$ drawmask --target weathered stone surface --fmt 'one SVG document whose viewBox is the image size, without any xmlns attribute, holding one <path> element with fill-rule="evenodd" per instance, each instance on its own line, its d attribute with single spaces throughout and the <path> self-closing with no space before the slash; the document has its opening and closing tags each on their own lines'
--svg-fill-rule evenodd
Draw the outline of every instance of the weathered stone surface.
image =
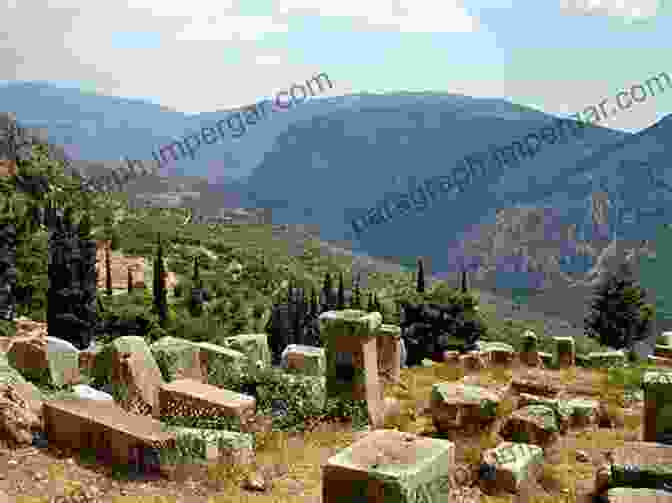
<svg viewBox="0 0 672 503">
<path fill-rule="evenodd" d="M 24 444 L 30 444 L 32 441 L 32 432 L 41 429 L 41 415 L 35 412 L 35 404 L 31 397 L 30 388 L 22 387 L 19 382 L 14 384 L 8 383 L 0 383 L 0 439 L 8 442 L 10 446 L 14 446 Z"/>
<path fill-rule="evenodd" d="M 655 366 L 660 367 L 672 367 L 672 358 L 665 358 L 657 356 L 649 355 L 648 358 L 648 363 Z"/>
<path fill-rule="evenodd" d="M 520 376 L 512 378 L 511 385 L 513 389 L 520 393 L 525 393 L 535 395 L 550 397 L 555 397 L 559 393 L 560 388 L 557 384 L 544 382 L 537 380 L 535 380 L 531 377 Z"/>
<path fill-rule="evenodd" d="M 525 443 L 509 442 L 503 442 L 496 447 L 483 452 L 482 463 L 496 467 L 494 480 L 481 480 L 481 487 L 488 493 L 493 493 L 504 491 L 515 493 L 519 491 L 521 482 L 528 479 L 534 479 L 543 462 L 544 454 L 542 447 Z"/>
<path fill-rule="evenodd" d="M 138 454 L 138 448 L 155 449 L 170 449 L 175 447 L 175 434 L 165 430 L 163 424 L 151 417 L 129 413 L 111 401 L 76 400 L 57 400 L 44 402 L 44 422 L 45 432 L 50 442 L 73 449 L 94 449 L 99 456 L 107 458 L 111 461 L 126 465 L 143 461 Z"/>
<path fill-rule="evenodd" d="M 622 367 L 626 364 L 626 354 L 622 351 L 591 352 L 587 355 L 590 361 L 590 366 L 593 368 L 599 368 Z"/>
<path fill-rule="evenodd" d="M 232 373 L 237 374 L 242 373 L 249 363 L 249 360 L 246 355 L 240 352 L 207 342 L 197 343 L 197 345 L 201 350 L 202 366 L 207 369 L 207 383 L 217 386 L 222 385 L 226 380 L 226 376 Z"/>
<path fill-rule="evenodd" d="M 516 442 L 522 442 L 545 446 L 554 442 L 558 439 L 559 433 L 559 427 L 556 416 L 552 408 L 542 405 L 529 405 L 513 412 L 511 416 L 507 421 L 500 432 L 503 438 Z"/>
<path fill-rule="evenodd" d="M 241 424 L 245 424 L 254 414 L 256 407 L 256 401 L 254 397 L 238 393 L 189 379 L 182 379 L 161 385 L 159 396 L 159 412 L 160 416 L 206 417 L 225 416 L 238 418 Z"/>
<path fill-rule="evenodd" d="M 201 348 L 193 342 L 183 339 L 167 336 L 159 339 L 151 345 L 151 351 L 161 371 L 163 377 L 167 382 L 171 382 L 175 380 L 187 378 L 202 382 L 205 382 L 207 378 L 207 369 L 201 356 Z"/>
<path fill-rule="evenodd" d="M 80 374 L 91 377 L 95 376 L 94 368 L 96 364 L 96 360 L 99 354 L 103 350 L 103 346 L 96 346 L 91 348 L 86 349 L 79 352 L 79 364 Z"/>
<path fill-rule="evenodd" d="M 594 400 L 576 398 L 565 401 L 567 407 L 571 410 L 571 427 L 579 427 L 596 426 L 598 422 L 600 411 L 600 405 L 598 401 Z"/>
<path fill-rule="evenodd" d="M 471 351 L 463 355 L 460 355 L 459 360 L 461 364 L 465 371 L 478 371 L 487 368 L 490 362 L 490 357 L 489 353 L 478 351 Z"/>
<path fill-rule="evenodd" d="M 665 484 L 672 485 L 672 448 L 666 445 L 650 442 L 626 442 L 622 446 L 615 448 L 612 453 L 611 477 L 610 486 L 616 487 L 660 488 Z"/>
<path fill-rule="evenodd" d="M 672 503 L 672 492 L 661 490 L 642 488 L 629 488 L 619 487 L 615 488 L 609 489 L 607 493 L 609 503 Z"/>
<path fill-rule="evenodd" d="M 142 414 L 150 414 L 155 413 L 158 407 L 158 396 L 160 387 L 164 383 L 160 369 L 148 345 L 142 337 L 130 336 L 117 338 L 103 348 L 96 360 L 95 373 L 101 381 L 110 383 L 118 389 L 123 391 L 124 396 L 120 396 L 120 403 L 127 409 Z"/>
<path fill-rule="evenodd" d="M 291 344 L 282 352 L 281 359 L 281 366 L 287 373 L 295 373 L 304 375 L 321 376 L 325 376 L 326 372 L 326 360 L 325 349 L 313 346 L 297 345 Z"/>
<path fill-rule="evenodd" d="M 48 349 L 56 347 L 54 342 L 48 343 L 47 338 L 39 338 L 27 338 L 15 341 L 11 346 L 7 355 L 8 359 L 12 366 L 29 379 L 60 387 L 65 385 L 78 383 L 81 378 L 79 368 L 79 356 L 75 347 L 73 351 L 52 351 Z M 62 344 L 61 349 L 67 348 Z"/>
<path fill-rule="evenodd" d="M 228 337 L 224 341 L 226 346 L 247 356 L 251 363 L 261 361 L 264 368 L 271 366 L 271 355 L 268 343 L 268 336 L 265 334 L 241 334 L 236 336 Z"/>
<path fill-rule="evenodd" d="M 340 503 L 346 501 L 366 501 L 370 503 L 414 503 L 420 501 L 439 502 L 448 497 L 448 479 L 455 462 L 455 445 L 449 441 L 418 436 L 393 430 L 378 430 L 371 433 L 329 459 L 323 470 L 323 488 L 322 499 L 323 503 Z"/>
<path fill-rule="evenodd" d="M 540 358 L 541 358 L 542 362 L 545 367 L 549 367 L 552 365 L 553 361 L 553 355 L 552 353 L 542 352 L 538 352 Z"/>
<path fill-rule="evenodd" d="M 644 411 L 643 440 L 647 442 L 653 442 L 658 441 L 659 436 L 672 433 L 672 371 L 649 371 L 644 374 L 642 385 L 644 389 L 645 400 Z"/>
<path fill-rule="evenodd" d="M 510 364 L 513 360 L 515 355 L 515 351 L 512 345 L 499 342 L 488 342 L 481 345 L 481 351 L 489 353 L 490 357 L 490 362 L 494 364 Z"/>
<path fill-rule="evenodd" d="M 400 345 L 401 339 L 401 329 L 398 325 L 382 324 L 378 330 L 377 343 L 378 365 L 378 371 L 381 377 L 386 380 L 394 383 L 400 379 L 401 359 L 401 349 Z"/>
<path fill-rule="evenodd" d="M 222 460 L 227 464 L 246 465 L 251 465 L 255 461 L 254 440 L 252 434 L 220 430 L 180 427 L 167 427 L 167 431 L 173 432 L 176 437 L 176 450 L 191 454 L 194 458 L 207 461 Z"/>
<path fill-rule="evenodd" d="M 107 393 L 93 388 L 87 385 L 80 384 L 73 386 L 73 392 L 75 396 L 81 399 L 86 399 L 100 401 L 113 401 L 113 397 Z"/>
<path fill-rule="evenodd" d="M 518 406 L 522 408 L 531 405 L 542 405 L 551 408 L 555 413 L 560 432 L 565 434 L 568 430 L 570 425 L 570 420 L 573 411 L 566 401 L 552 398 L 543 397 L 522 393 L 519 399 Z"/>
<path fill-rule="evenodd" d="M 430 400 L 430 408 L 435 426 L 440 431 L 445 431 L 456 428 L 479 428 L 483 423 L 493 420 L 496 414 L 497 407 L 501 400 L 501 396 L 483 387 L 451 382 L 433 384 Z"/>
<path fill-rule="evenodd" d="M 575 366 L 575 355 L 576 355 L 574 338 L 570 337 L 554 337 L 558 359 L 558 364 L 560 368 L 567 368 Z"/>
</svg>

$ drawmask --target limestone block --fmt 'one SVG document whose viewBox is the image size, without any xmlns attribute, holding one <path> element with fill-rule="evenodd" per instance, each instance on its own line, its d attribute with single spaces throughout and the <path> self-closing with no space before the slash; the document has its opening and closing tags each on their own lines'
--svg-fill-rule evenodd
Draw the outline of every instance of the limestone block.
<svg viewBox="0 0 672 503">
<path fill-rule="evenodd" d="M 346 501 L 365 501 L 369 503 L 415 503 L 419 501 L 448 501 L 448 480 L 455 463 L 455 445 L 450 441 L 419 436 L 394 430 L 376 430 L 330 458 L 323 469 L 323 488 L 322 499 L 323 503 L 340 503 Z"/>
<path fill-rule="evenodd" d="M 531 445 L 527 443 L 503 442 L 496 447 L 483 452 L 482 462 L 495 467 L 495 479 L 490 481 L 482 480 L 481 484 L 486 493 L 493 493 L 504 491 L 515 493 L 519 491 L 522 481 L 535 478 L 544 460 L 544 452 L 542 448 L 536 445 Z"/>
<path fill-rule="evenodd" d="M 520 408 L 532 405 L 542 405 L 551 408 L 555 413 L 560 432 L 565 433 L 568 431 L 573 410 L 569 405 L 567 401 L 553 398 L 541 397 L 525 393 L 521 393 L 518 405 Z"/>
<path fill-rule="evenodd" d="M 244 354 L 238 351 L 210 343 L 204 342 L 196 344 L 201 350 L 202 367 L 207 368 L 207 383 L 217 386 L 223 385 L 228 375 L 232 373 L 237 374 L 242 373 L 249 363 L 249 358 Z"/>
<path fill-rule="evenodd" d="M 228 337 L 224 340 L 224 344 L 231 349 L 235 350 L 246 355 L 251 363 L 261 361 L 263 368 L 267 368 L 271 366 L 271 355 L 270 348 L 268 344 L 268 336 L 265 334 L 242 334 Z"/>
<path fill-rule="evenodd" d="M 568 368 L 575 365 L 575 357 L 576 353 L 575 348 L 575 340 L 571 337 L 553 337 L 557 349 L 556 349 L 558 357 L 558 364 L 560 368 Z"/>
<path fill-rule="evenodd" d="M 193 456 L 193 458 L 208 461 L 220 460 L 224 458 L 228 464 L 249 465 L 253 463 L 255 458 L 254 441 L 252 434 L 220 430 L 180 427 L 171 427 L 167 430 L 174 432 L 176 439 L 176 451 Z"/>
<path fill-rule="evenodd" d="M 600 413 L 600 405 L 598 401 L 594 400 L 576 398 L 576 399 L 567 400 L 566 403 L 567 407 L 571 410 L 571 426 L 574 427 L 596 426 L 598 422 Z"/>
<path fill-rule="evenodd" d="M 556 441 L 559 435 L 559 427 L 556 416 L 552 408 L 542 405 L 529 405 L 513 412 L 511 416 L 507 421 L 500 432 L 503 438 L 516 442 L 521 442 L 534 444 L 543 446 L 548 445 Z"/>
<path fill-rule="evenodd" d="M 512 345 L 499 342 L 489 342 L 481 345 L 481 350 L 490 354 L 490 362 L 494 364 L 509 364 L 514 360 L 515 351 Z"/>
<path fill-rule="evenodd" d="M 400 380 L 401 356 L 401 349 L 400 345 L 401 339 L 401 329 L 398 325 L 382 324 L 379 329 L 377 338 L 378 370 L 380 375 L 385 377 L 394 382 Z"/>
<path fill-rule="evenodd" d="M 477 428 L 483 424 L 494 419 L 496 415 L 497 408 L 501 400 L 501 395 L 482 387 L 464 384 L 457 382 L 444 382 L 433 385 L 430 397 L 430 408 L 435 426 L 440 431 L 446 431 L 451 429 L 468 427 Z"/>
<path fill-rule="evenodd" d="M 7 356 L 9 363 L 24 376 L 29 379 L 59 387 L 80 382 L 81 378 L 79 367 L 79 357 L 78 350 L 73 347 L 74 351 L 69 349 L 64 345 L 59 345 L 52 340 L 50 344 L 45 336 L 16 340 L 10 347 Z"/>
<path fill-rule="evenodd" d="M 159 339 L 151 345 L 151 351 L 161 371 L 163 377 L 167 382 L 187 378 L 196 380 L 201 382 L 205 382 L 207 378 L 207 369 L 205 367 L 199 346 L 192 342 L 184 339 L 167 336 Z"/>
<path fill-rule="evenodd" d="M 672 432 L 672 371 L 647 371 L 644 375 L 642 385 L 644 389 L 644 416 L 643 441 L 655 442 L 660 435 Z"/>
<path fill-rule="evenodd" d="M 627 360 L 625 352 L 621 350 L 618 351 L 592 352 L 587 355 L 590 361 L 590 366 L 593 368 L 612 368 L 625 366 Z"/>
<path fill-rule="evenodd" d="M 296 373 L 304 375 L 320 376 L 324 376 L 326 372 L 326 361 L 325 350 L 322 348 L 304 345 L 298 345 L 292 344 L 287 346 L 281 355 L 281 366 L 287 373 Z"/>
</svg>

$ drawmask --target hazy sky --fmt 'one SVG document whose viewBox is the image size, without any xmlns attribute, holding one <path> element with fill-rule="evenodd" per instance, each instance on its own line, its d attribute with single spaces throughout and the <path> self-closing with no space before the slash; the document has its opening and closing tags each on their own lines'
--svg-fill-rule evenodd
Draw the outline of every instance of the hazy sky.
<svg viewBox="0 0 672 503">
<path fill-rule="evenodd" d="M 365 92 L 421 91 L 452 92 L 474 96 L 500 97 L 554 114 L 568 115 L 668 70 L 671 23 L 669 7 L 661 0 L 480 0 L 464 2 L 457 0 L 189 0 L 5 0 L 0 7 L 0 66 L 3 80 L 43 80 L 102 94 L 145 99 L 189 114 L 228 108 L 259 101 L 323 71 L 335 83 L 331 95 Z M 672 89 L 600 124 L 630 131 L 645 127 L 672 110 Z"/>
</svg>

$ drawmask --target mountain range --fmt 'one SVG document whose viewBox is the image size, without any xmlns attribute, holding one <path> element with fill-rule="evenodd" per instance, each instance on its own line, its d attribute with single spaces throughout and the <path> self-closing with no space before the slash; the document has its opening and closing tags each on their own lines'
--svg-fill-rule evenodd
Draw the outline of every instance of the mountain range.
<svg viewBox="0 0 672 503">
<path fill-rule="evenodd" d="M 141 193 L 180 192 L 201 194 L 187 203 L 207 214 L 216 214 L 221 207 L 272 207 L 274 223 L 303 224 L 325 241 L 337 242 L 359 254 L 397 258 L 400 263 L 422 255 L 436 274 L 451 275 L 469 261 L 480 263 L 480 281 L 505 289 L 528 288 L 529 278 L 546 275 L 548 283 L 570 289 L 586 290 L 601 272 L 600 257 L 618 247 L 617 257 L 646 247 L 640 243 L 652 239 L 663 223 L 672 187 L 665 154 L 672 137 L 672 120 L 669 116 L 634 135 L 594 125 L 584 126 L 582 134 L 562 143 L 544 146 L 534 158 L 471 184 L 462 192 L 441 199 L 422 211 L 369 228 L 356 241 L 350 221 L 384 199 L 389 192 L 406 192 L 431 177 L 448 173 L 463 156 L 507 145 L 556 121 L 557 117 L 503 100 L 434 93 L 396 93 L 383 95 L 364 94 L 312 100 L 255 125 L 241 139 L 202 148 L 195 159 L 171 163 L 157 176 L 136 179 L 128 188 L 129 197 Z M 62 146 L 70 158 L 101 170 L 119 166 L 119 158 L 150 159 L 152 150 L 226 117 L 230 110 L 188 115 L 147 102 L 87 94 L 42 83 L 13 83 L 0 88 L 0 110 L 14 112 L 23 126 L 40 129 L 50 142 Z M 596 200 L 601 200 L 608 234 L 597 238 L 593 233 Z M 521 271 L 509 265 L 520 260 L 526 264 Z"/>
</svg>

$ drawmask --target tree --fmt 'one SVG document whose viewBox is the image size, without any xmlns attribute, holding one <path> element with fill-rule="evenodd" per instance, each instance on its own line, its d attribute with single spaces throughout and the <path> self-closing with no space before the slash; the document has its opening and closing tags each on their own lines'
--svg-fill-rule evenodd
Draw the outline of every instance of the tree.
<svg viewBox="0 0 672 503">
<path fill-rule="evenodd" d="M 326 310 L 330 310 L 332 306 L 331 302 L 332 292 L 333 287 L 331 275 L 327 272 L 325 276 L 324 284 L 323 286 L 324 302 Z"/>
<path fill-rule="evenodd" d="M 112 283 L 111 266 L 110 251 L 109 246 L 105 246 L 105 259 L 106 281 L 106 294 L 110 297 L 112 294 Z"/>
<path fill-rule="evenodd" d="M 596 288 L 594 297 L 591 303 L 591 311 L 585 320 L 586 331 L 590 337 L 597 338 L 602 345 L 609 346 L 618 349 L 626 348 L 631 351 L 635 342 L 646 338 L 653 319 L 654 309 L 653 305 L 645 303 L 646 292 L 635 279 L 631 269 L 627 263 L 623 263 L 616 273 L 608 273 Z"/>
<path fill-rule="evenodd" d="M 344 292 L 343 275 L 341 272 L 339 275 L 339 279 L 337 299 L 337 310 L 341 310 L 345 309 L 345 297 Z"/>
<path fill-rule="evenodd" d="M 165 282 L 166 278 L 163 259 L 163 248 L 160 235 L 158 235 L 157 254 L 154 269 L 154 305 L 159 318 L 160 327 L 165 328 L 168 313 L 166 284 Z"/>
<path fill-rule="evenodd" d="M 311 318 L 315 319 L 320 315 L 319 310 L 317 294 L 314 289 L 311 289 Z"/>
<path fill-rule="evenodd" d="M 418 259 L 418 266 L 417 285 L 416 289 L 417 293 L 424 293 L 425 291 L 424 265 L 422 259 Z"/>
<path fill-rule="evenodd" d="M 199 265 L 198 256 L 194 256 L 194 264 L 192 280 L 195 287 L 201 287 L 200 282 Z"/>
<path fill-rule="evenodd" d="M 358 272 L 354 285 L 352 303 L 352 309 L 361 309 L 361 300 L 360 281 L 360 277 Z"/>
<path fill-rule="evenodd" d="M 372 312 L 375 310 L 375 306 L 374 302 L 373 293 L 369 292 L 368 297 L 368 302 L 366 311 L 368 312 Z"/>
<path fill-rule="evenodd" d="M 127 268 L 127 289 L 129 294 L 131 294 L 133 289 L 133 281 L 132 272 L 130 268 Z"/>
<path fill-rule="evenodd" d="M 465 294 L 468 290 L 467 281 L 467 273 L 466 269 L 463 269 L 461 275 L 461 292 Z"/>
</svg>

